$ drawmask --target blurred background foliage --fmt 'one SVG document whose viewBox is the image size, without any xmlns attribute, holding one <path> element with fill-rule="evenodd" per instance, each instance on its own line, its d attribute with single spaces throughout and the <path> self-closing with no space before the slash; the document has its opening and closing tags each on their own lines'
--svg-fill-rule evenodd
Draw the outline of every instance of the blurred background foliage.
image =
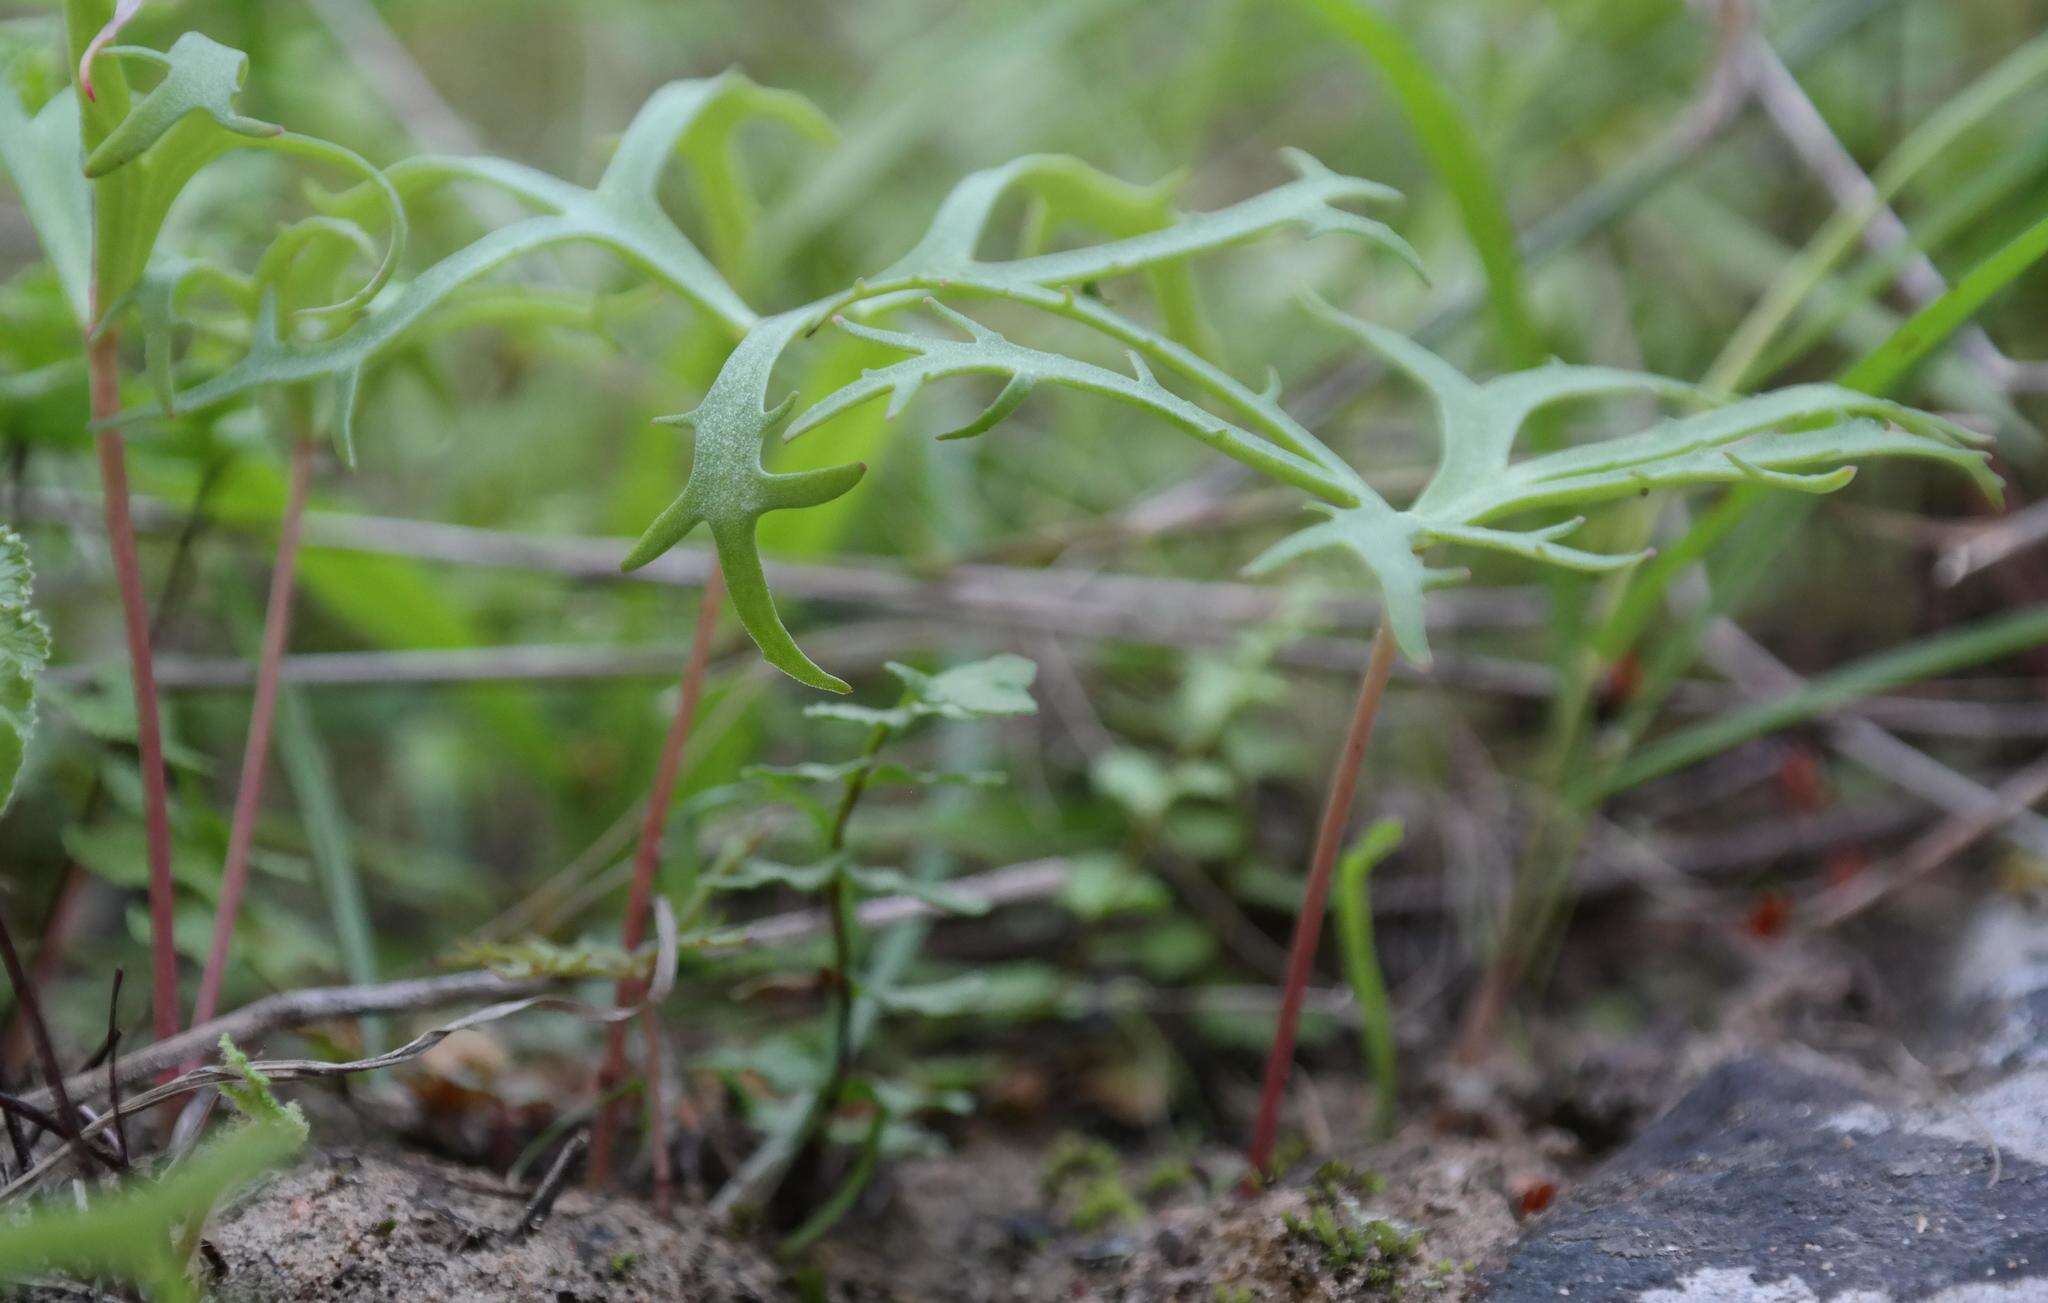
<svg viewBox="0 0 2048 1303">
<path fill-rule="evenodd" d="M 1410 196 L 1393 221 L 1432 269 L 1425 286 L 1336 241 L 1272 240 L 1197 269 L 1224 363 L 1248 378 L 1274 363 L 1298 412 L 1396 496 L 1429 461 L 1427 413 L 1404 385 L 1358 382 L 1357 357 L 1293 303 L 1300 288 L 1433 341 L 1472 374 L 1500 370 L 1512 352 L 1476 301 L 1481 269 L 1458 208 L 1374 66 L 1308 1 L 952 3 L 941 0 L 406 0 L 151 3 L 129 34 L 147 44 L 190 26 L 251 54 L 246 111 L 349 146 L 380 165 L 422 151 L 498 153 L 586 184 L 644 97 L 666 81 L 733 68 L 815 99 L 841 133 L 829 148 L 768 126 L 742 138 L 763 207 L 751 236 L 720 259 L 757 309 L 800 303 L 892 260 L 960 175 L 1031 152 L 1066 152 L 1138 182 L 1186 172 L 1185 207 L 1213 207 L 1279 180 L 1284 145 Z M 580 323 L 436 331 L 375 375 L 359 425 L 359 469 L 321 473 L 292 649 L 309 681 L 291 688 L 228 1002 L 307 983 L 418 971 L 478 935 L 613 939 L 636 804 L 648 786 L 696 602 L 688 588 L 404 553 L 393 517 L 549 541 L 636 534 L 682 483 L 689 432 L 650 421 L 694 404 L 730 343 L 722 332 L 596 252 L 569 251 L 511 269 L 501 279 L 605 291 Z M 889 697 L 882 658 L 933 664 L 1011 647 L 1041 662 L 1037 719 L 964 727 L 946 762 L 1006 770 L 1008 788 L 873 803 L 860 834 L 874 863 L 943 856 L 961 871 L 1067 856 L 1060 897 L 938 933 L 931 954 L 981 965 L 996 981 L 985 1015 L 1093 1018 L 1140 1065 L 1180 1053 L 1141 1013 L 1196 1008 L 1176 994 L 1269 980 L 1366 630 L 1350 572 L 1333 564 L 1267 607 L 1170 584 L 1223 581 L 1295 520 L 1289 503 L 1256 494 L 1159 532 L 1144 522 L 1230 472 L 1189 442 L 1135 426 L 1126 409 L 1064 397 L 1034 400 L 1001 435 L 961 446 L 892 435 L 872 408 L 792 448 L 789 466 L 868 460 L 869 481 L 825 509 L 768 518 L 763 542 L 779 560 L 932 580 L 927 601 L 792 600 L 792 626 L 869 701 Z M 1383 5 L 1456 101 L 1529 249 L 1529 307 L 1543 354 L 1694 378 L 1835 204 L 1761 112 L 1675 151 L 1665 182 L 1603 212 L 1597 200 L 1711 98 L 1718 15 L 1680 0 L 1394 0 Z M 0 509 L 28 535 L 56 651 L 43 732 L 0 836 L 6 908 L 24 933 L 66 938 L 53 999 L 90 1026 L 112 965 L 142 970 L 140 797 L 105 542 L 96 527 L 76 340 L 22 215 L 0 194 Z M 1449 920 L 1381 938 L 1399 1007 L 1438 1018 L 1500 908 L 1543 732 L 1544 671 L 1558 651 L 1539 589 L 1454 596 L 1442 678 L 1395 691 L 1368 766 L 1362 809 L 1404 817 L 1409 841 L 1374 885 L 1383 909 Z M 245 687 L 195 682 L 253 654 L 284 470 L 260 406 L 154 423 L 132 445 L 168 692 L 187 955 L 202 953 L 247 705 Z M 1807 672 L 2041 595 L 2041 571 L 2005 571 L 1939 590 L 1925 580 L 1934 530 L 1906 519 L 1981 511 L 1959 481 L 1881 466 L 1815 516 L 1763 576 L 1746 627 Z M 2042 28 L 2037 0 L 1773 0 L 1757 17 L 1845 148 L 1869 172 L 1933 109 Z M 2048 88 L 1983 123 L 1909 186 L 1898 207 L 1951 279 L 2038 217 L 2048 199 Z M 726 626 L 663 871 L 675 891 L 732 830 L 720 792 L 747 764 L 815 755 L 807 700 Z M 166 244 L 247 261 L 304 203 L 271 156 L 225 159 L 179 203 Z M 1651 788 L 1608 815 L 1651 843 L 1778 810 L 1767 782 L 1786 754 L 1778 742 L 1712 769 L 1726 796 Z M 1778 379 L 1830 377 L 1904 317 L 1851 263 L 1834 283 L 1852 304 Z M 454 187 L 416 215 L 414 268 L 504 219 L 487 199 Z M 2010 357 L 2036 356 L 2046 336 L 2038 270 L 1998 298 L 1981 321 Z M 2037 400 L 2020 392 L 2000 418 L 2001 463 L 2021 504 L 2041 488 Z M 820 336 L 785 377 L 812 399 L 887 356 L 856 339 Z M 0 3 L 0 50 L 26 81 L 50 61 L 49 9 Z M 1610 972 L 1584 975 L 1604 1017 L 1640 1017 L 1663 990 Z M 1219 997 L 1194 1026 L 1255 1054 L 1268 1020 Z M 1970 405 L 1951 356 L 1898 395 L 1940 410 Z M 1812 859 L 1795 856 L 1739 864 L 1728 913 Z M 1104 1106 L 1146 1124 L 1165 1110 L 1126 1073 L 1101 1087 Z M 702 247 L 720 250 L 679 167 L 663 198 Z M 1993 767 L 2023 740 L 1946 737 L 1957 763 Z M 931 427 L 972 413 L 969 393 L 924 398 Z M 1148 581 L 1109 601 L 1081 601 L 1102 574 Z M 1883 789 L 1830 766 L 1844 801 Z M 1603 216 L 1555 245 L 1557 213 Z M 334 515 L 378 548 L 338 547 Z M 942 596 L 975 586 L 995 596 L 962 608 Z"/>
</svg>

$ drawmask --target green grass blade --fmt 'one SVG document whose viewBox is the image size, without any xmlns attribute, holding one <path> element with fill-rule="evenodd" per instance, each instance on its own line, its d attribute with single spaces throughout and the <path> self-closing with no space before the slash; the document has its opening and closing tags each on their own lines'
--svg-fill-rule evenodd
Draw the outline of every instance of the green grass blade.
<svg viewBox="0 0 2048 1303">
<path fill-rule="evenodd" d="M 852 1208 L 873 1177 L 879 1161 L 881 1145 L 889 1119 L 888 1112 L 876 1102 L 870 1122 L 851 1169 L 838 1187 L 780 1246 L 780 1255 L 785 1258 L 795 1257 L 836 1225 Z"/>
<path fill-rule="evenodd" d="M 1369 877 L 1373 869 L 1400 845 L 1404 830 L 1400 820 L 1376 820 L 1340 862 L 1335 900 L 1337 928 L 1346 975 L 1361 1014 L 1361 1048 L 1375 1086 L 1374 1130 L 1383 1136 L 1391 1130 L 1397 1091 L 1395 1044 L 1392 1011 L 1374 943 Z"/>
<path fill-rule="evenodd" d="M 1972 268 L 1943 295 L 1908 319 L 1890 339 L 1857 362 L 1843 377 L 1844 385 L 1878 394 L 1895 388 L 1924 358 L 1970 320 L 1995 295 L 2048 253 L 2048 216 L 2044 216 Z"/>
<path fill-rule="evenodd" d="M 1537 365 L 1548 356 L 1528 303 L 1524 274 L 1514 226 L 1474 133 L 1455 100 L 1407 36 L 1367 0 L 1298 0 L 1304 7 L 1323 18 L 1380 69 L 1436 173 L 1448 189 L 1481 262 L 1495 316 L 1513 368 Z"/>
<path fill-rule="evenodd" d="M 1871 657 L 1808 681 L 1803 687 L 1782 697 L 1729 712 L 1669 736 L 1644 749 L 1585 794 L 1591 799 L 1600 799 L 1706 759 L 1739 744 L 1833 712 L 1876 693 L 2048 644 L 2048 606 L 2035 606 Z"/>
<path fill-rule="evenodd" d="M 376 956 L 361 878 L 337 792 L 332 764 L 316 730 L 304 692 L 286 685 L 282 692 L 277 730 L 279 756 L 297 800 L 323 900 L 332 919 L 347 978 L 352 984 L 370 984 L 378 981 Z M 364 1052 L 371 1055 L 381 1050 L 382 1020 L 364 1019 Z"/>
<path fill-rule="evenodd" d="M 2048 76 L 2048 34 L 2026 43 L 1938 109 L 1908 135 L 1872 176 L 1873 194 L 1862 206 L 1836 211 L 1731 336 L 1703 382 L 1709 389 L 1737 391 L 1751 384 L 1760 358 L 1808 295 L 1850 248 L 1873 217 L 1928 165 L 1945 155 L 1958 139 Z"/>
</svg>

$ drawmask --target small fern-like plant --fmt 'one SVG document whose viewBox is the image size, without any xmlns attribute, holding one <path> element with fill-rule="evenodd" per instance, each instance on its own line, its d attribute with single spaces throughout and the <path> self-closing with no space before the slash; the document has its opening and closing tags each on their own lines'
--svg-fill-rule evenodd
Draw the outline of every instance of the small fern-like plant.
<svg viewBox="0 0 2048 1303">
<path fill-rule="evenodd" d="M 274 397 L 294 438 L 294 485 L 316 428 L 352 461 L 363 391 L 374 370 L 434 325 L 555 313 L 546 295 L 496 291 L 481 281 L 514 261 L 563 244 L 596 244 L 691 304 L 737 342 L 699 404 L 673 422 L 695 430 L 690 474 L 674 502 L 651 523 L 625 562 L 644 566 L 703 524 L 737 616 L 771 663 L 812 687 L 843 692 L 848 685 L 810 660 L 785 627 L 764 574 L 755 533 L 766 512 L 817 506 L 846 494 L 863 476 L 860 464 L 779 473 L 763 459 L 776 434 L 792 438 L 877 398 L 897 417 L 925 384 L 971 374 L 1000 378 L 998 396 L 950 438 L 987 434 L 1043 387 L 1074 390 L 1121 402 L 1305 495 L 1324 518 L 1276 544 L 1252 565 L 1261 572 L 1317 550 L 1336 550 L 1360 565 L 1384 607 L 1311 862 L 1253 1146 L 1254 1166 L 1265 1167 L 1314 948 L 1364 749 L 1396 651 L 1427 665 L 1426 591 L 1466 575 L 1429 562 L 1437 547 L 1476 548 L 1579 571 L 1612 571 L 1639 560 L 1565 544 L 1589 505 L 1659 489 L 1732 483 L 1813 493 L 1840 488 L 1860 461 L 1897 455 L 1948 463 L 1996 490 L 1973 436 L 1939 418 L 1833 386 L 1804 386 L 1736 401 L 1651 374 L 1552 364 L 1476 383 L 1398 333 L 1310 300 L 1315 315 L 1422 384 L 1437 405 L 1440 442 L 1436 472 L 1416 499 L 1398 507 L 1286 409 L 1276 380 L 1252 387 L 1213 362 L 1191 284 L 1192 261 L 1287 229 L 1349 233 L 1419 271 L 1418 257 L 1391 228 L 1355 209 L 1396 200 L 1395 192 L 1289 151 L 1293 180 L 1210 212 L 1178 210 L 1172 185 L 1132 186 L 1067 157 L 1031 156 L 963 179 L 906 254 L 872 276 L 786 312 L 758 315 L 719 273 L 741 263 L 753 203 L 732 144 L 741 123 L 762 117 L 823 141 L 831 128 L 808 102 L 733 74 L 664 86 L 631 122 L 597 184 L 588 188 L 500 159 L 420 158 L 378 172 L 347 151 L 245 116 L 236 106 L 244 56 L 189 32 L 164 52 L 111 44 L 135 0 L 66 0 L 65 26 L 82 96 L 62 91 L 32 113 L 20 95 L 0 86 L 0 152 L 80 321 L 136 690 L 149 825 L 158 1034 L 173 1027 L 168 818 L 144 608 L 127 515 L 122 422 Z M 354 190 L 318 199 L 319 215 L 282 230 L 251 276 L 155 251 L 170 202 L 207 161 L 241 147 L 273 149 L 360 176 Z M 406 204 L 456 181 L 497 187 L 532 213 L 400 279 Z M 1649 395 L 1694 409 L 1634 433 L 1515 460 L 1514 439 L 1535 411 L 1613 393 Z M 793 399 L 776 397 L 776 371 L 800 340 L 828 324 L 903 354 L 792 417 Z M 719 593 L 713 583 L 652 798 L 628 907 L 627 938 L 644 906 Z M 988 301 L 1081 328 L 1123 361 L 1012 340 L 961 310 Z M 661 207 L 658 183 L 679 158 L 697 181 L 714 257 L 702 255 Z M 125 319 L 140 325 L 155 404 L 122 410 L 115 340 Z M 1008 258 L 982 254 L 999 204 L 1021 194 L 1035 205 L 1023 248 Z M 1108 307 L 1094 286 L 1142 275 L 1157 302 L 1156 326 Z M 288 547 L 279 556 L 263 650 L 272 684 L 290 596 Z M 261 686 L 243 773 L 252 818 L 264 734 Z M 1099 242 L 1048 250 L 1043 238 L 1071 224 L 1100 232 Z M 844 863 L 817 878 L 842 904 L 861 882 Z M 223 958 L 235 893 L 224 891 L 214 950 Z M 228 305 L 226 316 L 187 316 L 201 291 Z M 891 320 L 923 309 L 941 324 L 936 335 Z M 180 360 L 172 343 L 187 328 L 206 345 Z M 348 289 L 344 272 L 367 259 L 373 269 Z M 131 69 L 157 78 L 145 93 L 128 84 Z M 828 1109 L 843 1067 L 817 1095 Z"/>
<path fill-rule="evenodd" d="M 1190 215 L 1154 210 L 1155 228 L 1091 246 L 996 261 L 976 256 L 992 210 L 1006 191 L 1021 190 L 1066 216 L 1099 214 L 1128 190 L 1070 160 L 1028 159 L 963 180 L 908 255 L 845 291 L 762 321 L 743 337 L 699 407 L 678 418 L 697 432 L 690 478 L 674 503 L 644 534 L 626 564 L 645 565 L 700 524 L 707 525 L 741 619 L 769 661 L 809 685 L 841 692 L 847 686 L 801 652 L 777 613 L 757 553 L 755 526 L 765 512 L 818 505 L 850 490 L 864 471 L 858 464 L 781 474 L 763 465 L 763 448 L 779 428 L 791 439 L 858 405 L 886 397 L 894 418 L 927 383 L 965 375 L 998 376 L 1004 384 L 981 416 L 941 438 L 967 438 L 991 431 L 1041 386 L 1081 391 L 1135 407 L 1272 479 L 1305 492 L 1323 519 L 1281 540 L 1250 565 L 1260 573 L 1317 550 L 1335 550 L 1357 562 L 1382 603 L 1382 617 L 1316 839 L 1250 1152 L 1255 1170 L 1269 1165 L 1299 1014 L 1363 755 L 1396 651 L 1427 666 L 1426 592 L 1468 578 L 1467 571 L 1429 565 L 1428 552 L 1440 546 L 1481 549 L 1580 572 L 1611 572 L 1639 562 L 1645 553 L 1608 554 L 1567 545 L 1589 506 L 1653 491 L 1724 483 L 1820 494 L 1845 486 L 1858 463 L 1884 457 L 1922 458 L 1962 470 L 1994 497 L 1999 489 L 1978 435 L 1939 417 L 1835 385 L 1805 385 L 1737 400 L 1657 375 L 1556 363 L 1476 382 L 1407 337 L 1309 298 L 1309 310 L 1351 341 L 1390 362 L 1429 394 L 1438 413 L 1438 464 L 1414 501 L 1397 508 L 1284 408 L 1277 383 L 1248 387 L 1180 340 L 1115 311 L 1077 288 L 1140 272 L 1165 283 L 1191 259 L 1286 227 L 1353 232 L 1413 265 L 1416 256 L 1387 226 L 1336 205 L 1393 199 L 1387 188 L 1339 175 L 1295 151 L 1296 180 L 1224 209 Z M 776 363 L 797 340 L 828 322 L 906 356 L 869 372 L 798 415 L 771 393 Z M 1513 444 L 1532 414 L 1573 401 L 1621 394 L 1647 395 L 1696 408 L 1624 437 L 1597 439 L 1517 461 Z M 1126 353 L 1123 369 L 1013 341 L 946 301 L 1001 300 L 1082 325 Z M 864 319 L 909 306 L 927 307 L 952 334 L 884 328 Z M 1174 299 L 1162 294 L 1162 316 L 1172 329 Z"/>
<path fill-rule="evenodd" d="M 859 752 L 842 762 L 753 767 L 747 775 L 770 786 L 809 817 L 812 853 L 803 863 L 789 864 L 757 857 L 709 881 L 716 890 L 730 892 L 779 885 L 819 900 L 828 918 L 830 954 L 821 976 L 830 1003 L 823 1061 L 805 1097 L 793 1142 L 777 1148 L 791 1157 L 805 1145 L 824 1142 L 827 1124 L 856 1083 L 856 1005 L 865 999 L 879 1011 L 938 1016 L 972 1009 L 983 988 L 974 977 L 916 986 L 866 984 L 858 971 L 864 945 L 857 912 L 861 899 L 884 895 L 910 896 L 949 914 L 981 914 L 987 905 L 897 869 L 863 865 L 849 848 L 849 827 L 865 796 L 884 786 L 923 788 L 945 783 L 987 784 L 1000 781 L 1000 774 L 922 772 L 884 758 L 888 747 L 928 720 L 963 722 L 1033 714 L 1037 709 L 1030 690 L 1037 669 L 1028 659 L 1004 654 L 930 674 L 893 662 L 887 670 L 903 686 L 899 701 L 886 709 L 836 702 L 811 705 L 806 715 L 864 731 Z M 850 1178 L 853 1189 L 831 1198 L 820 1210 L 845 1209 L 873 1169 L 869 1162 L 855 1161 Z M 886 1122 L 888 1092 L 869 1082 L 861 1096 L 874 1112 L 870 1132 Z M 757 1203 L 771 1194 L 781 1171 L 765 1169 L 750 1177 L 749 1200 Z M 793 1249 L 822 1233 L 829 1223 L 814 1219 L 793 1236 Z"/>
</svg>

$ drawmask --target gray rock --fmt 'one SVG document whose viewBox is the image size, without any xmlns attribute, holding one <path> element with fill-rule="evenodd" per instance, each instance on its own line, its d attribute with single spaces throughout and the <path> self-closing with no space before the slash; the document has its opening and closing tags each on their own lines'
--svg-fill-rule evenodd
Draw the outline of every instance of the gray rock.
<svg viewBox="0 0 2048 1303">
<path fill-rule="evenodd" d="M 1904 1107 L 1879 1100 L 1844 1079 L 1766 1056 L 1740 1058 L 1713 1069 L 1667 1113 L 1529 1229 L 1485 1295 L 1502 1303 L 1565 1298 L 1670 1303 L 2016 1303 L 2048 1296 L 2048 922 L 2002 906 L 1980 919 L 1958 950 L 1947 1027 L 1962 1036 L 1983 1081 L 1962 1095 L 1938 1104 Z"/>
</svg>

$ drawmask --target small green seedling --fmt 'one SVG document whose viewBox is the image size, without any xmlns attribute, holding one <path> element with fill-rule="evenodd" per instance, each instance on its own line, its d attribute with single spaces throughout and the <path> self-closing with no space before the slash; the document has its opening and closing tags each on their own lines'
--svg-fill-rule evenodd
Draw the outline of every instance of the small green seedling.
<svg viewBox="0 0 2048 1303">
<path fill-rule="evenodd" d="M 812 705 L 807 716 L 863 730 L 866 738 L 857 754 L 842 762 L 753 767 L 746 774 L 809 816 L 812 857 L 796 865 L 754 856 L 707 881 L 712 890 L 727 892 L 779 886 L 820 899 L 829 921 L 830 957 L 820 976 L 829 1001 L 825 1057 L 804 1107 L 796 1145 L 824 1142 L 827 1124 L 856 1086 L 873 1119 L 849 1183 L 826 1205 L 844 1211 L 868 1177 L 890 1115 L 891 1094 L 882 1084 L 855 1081 L 855 1009 L 864 1000 L 880 1012 L 940 1018 L 973 1009 L 984 988 L 975 975 L 923 985 L 866 986 L 859 970 L 865 943 L 857 914 L 862 899 L 904 894 L 950 914 L 983 913 L 985 904 L 897 869 L 861 864 L 849 843 L 850 824 L 863 799 L 878 788 L 994 783 L 996 774 L 923 772 L 883 758 L 888 746 L 930 719 L 958 722 L 1032 714 L 1037 709 L 1030 692 L 1036 666 L 1022 657 L 1005 654 L 931 674 L 894 662 L 887 667 L 903 688 L 896 705 L 882 708 L 837 702 Z M 820 1225 L 815 1217 L 793 1240 L 809 1241 L 836 1219 L 837 1213 Z M 755 1184 L 756 1202 L 773 1191 L 773 1175 Z"/>
<path fill-rule="evenodd" d="M 1040 1175 L 1041 1192 L 1047 1201 L 1058 1206 L 1065 1224 L 1075 1231 L 1089 1232 L 1142 1220 L 1145 1209 L 1122 1178 L 1122 1164 L 1114 1149 L 1105 1142 L 1069 1133 L 1059 1137 L 1045 1158 Z"/>
<path fill-rule="evenodd" d="M 87 1194 L 81 1208 L 69 1194 L 43 1202 L 0 1227 L 0 1282 L 19 1283 L 40 1273 L 59 1272 L 81 1279 L 112 1278 L 136 1285 L 159 1303 L 201 1298 L 191 1274 L 206 1219 L 231 1191 L 291 1158 L 305 1143 L 308 1128 L 296 1106 L 279 1103 L 265 1079 L 225 1036 L 220 1045 L 225 1063 L 241 1075 L 241 1084 L 222 1084 L 221 1091 L 236 1107 L 243 1120 L 205 1141 L 159 1176 L 133 1180 L 117 1189 Z"/>
<path fill-rule="evenodd" d="M 1645 553 L 1606 554 L 1565 545 L 1592 506 L 1661 489 L 1734 484 L 1815 494 L 1841 489 L 1861 462 L 1894 456 L 1934 461 L 1966 472 L 1993 498 L 1999 490 L 1980 436 L 1942 418 L 1839 386 L 1810 384 L 1738 400 L 1658 375 L 1555 363 L 1476 382 L 1403 335 L 1309 299 L 1310 312 L 1423 387 L 1436 404 L 1439 444 L 1436 466 L 1416 499 L 1398 509 L 1283 407 L 1277 382 L 1252 389 L 1181 341 L 1112 310 L 1081 288 L 1126 275 L 1179 273 L 1190 260 L 1284 228 L 1351 232 L 1420 269 L 1412 250 L 1388 227 L 1339 205 L 1397 198 L 1387 187 L 1338 175 L 1298 150 L 1286 155 L 1297 179 L 1236 204 L 1201 214 L 1155 211 L 1153 229 L 1081 248 L 992 260 L 977 253 L 998 199 L 1011 190 L 1084 212 L 1131 204 L 1130 191 L 1070 160 L 1028 160 L 968 177 L 941 206 L 926 234 L 895 264 L 839 293 L 761 321 L 743 336 L 700 405 L 674 420 L 696 429 L 694 459 L 683 491 L 642 536 L 625 563 L 641 567 L 705 524 L 740 619 L 770 662 L 810 686 L 845 692 L 847 684 L 818 666 L 795 644 L 775 606 L 758 554 L 756 526 L 766 512 L 818 506 L 851 490 L 865 470 L 858 464 L 782 474 L 765 467 L 763 449 L 778 428 L 791 439 L 878 398 L 896 418 L 929 382 L 974 374 L 1001 378 L 1002 389 L 978 418 L 939 437 L 968 438 L 993 430 L 1042 387 L 1073 389 L 1134 407 L 1269 478 L 1306 493 L 1324 519 L 1278 542 L 1251 564 L 1260 573 L 1318 550 L 1336 550 L 1363 567 L 1383 615 L 1321 825 L 1294 939 L 1250 1153 L 1255 1169 L 1269 1168 L 1300 1012 L 1363 753 L 1396 650 L 1427 666 L 1426 591 L 1468 578 L 1466 570 L 1430 566 L 1424 555 L 1441 546 L 1494 551 L 1562 569 L 1604 574 L 1636 564 Z M 773 398 L 776 364 L 795 343 L 827 322 L 905 357 L 857 379 L 791 419 L 793 397 Z M 1528 419 L 1544 409 L 1614 395 L 1645 395 L 1695 408 L 1624 437 L 1595 439 L 1516 461 L 1513 444 Z M 941 300 L 996 300 L 1081 326 L 1125 355 L 1121 368 L 1016 342 Z M 913 305 L 929 309 L 946 334 L 884 328 L 870 319 Z"/>
</svg>

